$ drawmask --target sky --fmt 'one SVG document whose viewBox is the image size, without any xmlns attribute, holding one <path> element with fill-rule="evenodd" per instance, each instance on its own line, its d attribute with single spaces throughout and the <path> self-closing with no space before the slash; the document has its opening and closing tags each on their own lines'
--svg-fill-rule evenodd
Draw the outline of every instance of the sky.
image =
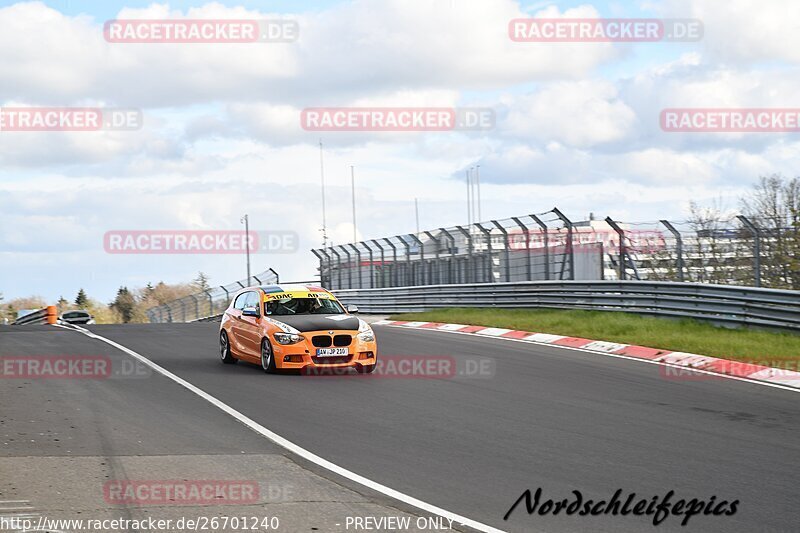
<svg viewBox="0 0 800 533">
<path fill-rule="evenodd" d="M 253 255 L 253 273 L 272 267 L 286 280 L 313 279 L 317 263 L 309 249 L 321 246 L 320 140 L 324 147 L 328 235 L 336 244 L 350 243 L 353 234 L 350 169 L 354 165 L 358 240 L 415 232 L 414 198 L 418 199 L 421 230 L 466 223 L 464 170 L 480 164 L 483 219 L 502 218 L 546 211 L 556 206 L 575 221 L 590 214 L 624 221 L 685 220 L 691 202 L 735 206 L 760 176 L 778 173 L 794 177 L 800 149 L 796 133 L 674 133 L 661 130 L 658 115 L 663 108 L 799 108 L 800 3 L 790 0 L 665 0 L 601 2 L 520 2 L 512 0 L 424 0 L 156 2 L 81 1 L 1 2 L 0 10 L 0 107 L 98 107 L 135 109 L 143 116 L 142 128 L 130 131 L 0 132 L 0 293 L 7 299 L 35 294 L 54 302 L 60 295 L 72 300 L 80 287 L 97 300 L 110 301 L 120 286 L 188 282 L 203 270 L 216 285 L 246 277 L 244 256 L 215 254 L 171 255 L 106 253 L 102 240 L 107 231 L 176 230 L 241 230 L 240 218 L 247 213 L 254 231 L 292 231 L 299 237 L 298 251 Z M 691 18 L 703 21 L 704 37 L 697 42 L 619 43 L 514 43 L 507 34 L 509 20 L 523 17 L 560 18 Z M 412 132 L 305 131 L 299 120 L 303 109 L 319 107 L 474 107 L 494 110 L 494 127 L 476 131 Z M 109 19 L 292 19 L 299 25 L 299 39 L 285 43 L 112 43 L 103 38 L 103 25 Z"/>
</svg>

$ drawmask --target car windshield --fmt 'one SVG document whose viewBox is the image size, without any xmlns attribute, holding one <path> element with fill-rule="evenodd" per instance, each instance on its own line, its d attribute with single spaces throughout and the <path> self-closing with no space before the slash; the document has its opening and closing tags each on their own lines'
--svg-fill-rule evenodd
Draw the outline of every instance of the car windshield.
<svg viewBox="0 0 800 533">
<path fill-rule="evenodd" d="M 86 312 L 68 312 L 63 314 L 64 319 L 65 318 L 85 318 L 89 316 L 90 315 Z"/>
<path fill-rule="evenodd" d="M 289 315 L 320 314 L 342 314 L 345 312 L 342 306 L 335 300 L 319 298 L 286 298 L 288 299 L 270 301 L 264 304 L 266 315 L 284 316 Z"/>
</svg>

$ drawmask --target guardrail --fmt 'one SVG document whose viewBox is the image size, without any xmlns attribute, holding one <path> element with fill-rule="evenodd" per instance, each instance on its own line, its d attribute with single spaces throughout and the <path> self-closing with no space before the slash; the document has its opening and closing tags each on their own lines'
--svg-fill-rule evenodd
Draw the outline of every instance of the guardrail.
<svg viewBox="0 0 800 533">
<path fill-rule="evenodd" d="M 454 285 L 433 285 L 376 289 L 356 289 L 333 291 L 343 303 L 357 305 L 361 312 L 381 314 L 403 312 L 418 312 L 449 307 L 532 308 L 576 309 L 624 312 L 656 316 L 702 320 L 733 327 L 752 326 L 800 331 L 800 292 L 787 290 L 765 289 L 734 286 L 671 282 L 611 281 L 574 282 L 570 281 L 487 283 Z"/>
<path fill-rule="evenodd" d="M 31 325 L 54 324 L 57 322 L 57 308 L 54 306 L 48 306 L 48 307 L 38 310 L 18 318 L 11 325 Z"/>
</svg>

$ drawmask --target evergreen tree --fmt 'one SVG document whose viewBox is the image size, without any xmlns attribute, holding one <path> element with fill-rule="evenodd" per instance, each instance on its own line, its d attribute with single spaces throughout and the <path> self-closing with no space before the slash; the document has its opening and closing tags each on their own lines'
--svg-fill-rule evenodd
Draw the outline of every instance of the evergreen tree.
<svg viewBox="0 0 800 533">
<path fill-rule="evenodd" d="M 123 323 L 129 323 L 132 319 L 136 302 L 132 293 L 125 287 L 120 287 L 114 301 L 108 306 L 120 315 Z"/>
<path fill-rule="evenodd" d="M 78 293 L 74 302 L 77 306 L 81 307 L 85 307 L 88 303 L 88 298 L 83 288 L 81 288 Z"/>
</svg>

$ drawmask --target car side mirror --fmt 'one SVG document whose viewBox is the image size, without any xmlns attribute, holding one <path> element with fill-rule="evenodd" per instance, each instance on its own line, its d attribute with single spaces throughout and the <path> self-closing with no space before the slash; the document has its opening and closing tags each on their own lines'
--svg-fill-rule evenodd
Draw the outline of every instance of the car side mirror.
<svg viewBox="0 0 800 533">
<path fill-rule="evenodd" d="M 351 314 L 355 314 L 359 313 L 359 309 L 358 306 L 352 304 L 348 304 L 346 308 L 347 312 Z"/>
<path fill-rule="evenodd" d="M 258 317 L 260 316 L 259 311 L 257 307 L 246 307 L 242 309 L 242 316 L 249 316 Z"/>
</svg>

